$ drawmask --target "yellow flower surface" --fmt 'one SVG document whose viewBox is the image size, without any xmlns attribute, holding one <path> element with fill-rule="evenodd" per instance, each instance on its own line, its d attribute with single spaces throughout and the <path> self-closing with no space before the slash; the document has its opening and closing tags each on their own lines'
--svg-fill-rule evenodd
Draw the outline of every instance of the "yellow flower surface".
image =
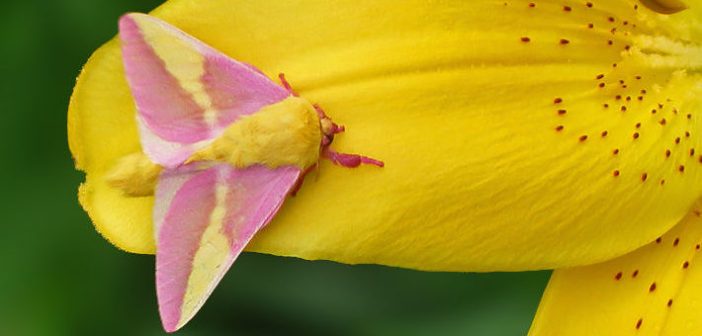
<svg viewBox="0 0 702 336">
<path fill-rule="evenodd" d="M 475 271 L 541 269 L 596 263 L 627 253 L 657 238 L 679 222 L 702 195 L 702 10 L 697 2 L 677 14 L 667 15 L 652 10 L 652 4 L 674 4 L 680 1 L 438 1 L 218 1 L 172 0 L 151 13 L 233 57 L 256 66 L 272 78 L 282 71 L 302 97 L 320 104 L 334 120 L 346 126 L 347 132 L 336 137 L 333 147 L 339 151 L 360 153 L 385 161 L 386 168 L 340 169 L 323 160 L 318 176 L 310 175 L 297 195 L 286 202 L 281 211 L 247 250 L 310 259 L 326 259 L 349 263 L 375 263 L 430 270 Z M 69 105 L 69 143 L 78 169 L 86 171 L 86 181 L 80 188 L 79 199 L 100 232 L 122 250 L 153 254 L 152 197 L 127 197 L 107 182 L 106 175 L 122 157 L 141 151 L 135 121 L 135 107 L 124 76 L 118 41 L 112 40 L 95 52 L 81 73 Z"/>
<path fill-rule="evenodd" d="M 546 291 L 531 330 L 530 335 L 679 335 L 702 335 L 700 283 L 702 279 L 702 268 L 696 256 L 702 253 L 702 206 L 698 205 L 689 215 L 670 231 L 653 242 L 627 255 L 601 264 L 555 271 Z"/>
</svg>

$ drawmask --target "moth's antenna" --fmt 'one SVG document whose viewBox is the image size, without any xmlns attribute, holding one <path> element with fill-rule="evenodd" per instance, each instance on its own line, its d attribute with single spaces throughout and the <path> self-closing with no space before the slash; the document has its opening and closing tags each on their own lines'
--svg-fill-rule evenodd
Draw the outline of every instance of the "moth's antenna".
<svg viewBox="0 0 702 336">
<path fill-rule="evenodd" d="M 294 90 L 290 84 L 287 80 L 284 73 L 280 73 L 278 77 L 281 82 L 281 83 L 286 90 L 293 96 L 295 97 L 299 97 L 299 95 Z"/>
</svg>

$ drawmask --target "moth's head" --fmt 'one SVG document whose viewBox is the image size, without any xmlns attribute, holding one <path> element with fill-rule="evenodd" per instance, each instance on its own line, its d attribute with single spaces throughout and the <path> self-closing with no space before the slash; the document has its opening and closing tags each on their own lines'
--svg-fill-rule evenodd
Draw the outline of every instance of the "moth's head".
<svg viewBox="0 0 702 336">
<path fill-rule="evenodd" d="M 335 133 L 334 130 L 339 127 L 334 124 L 330 118 L 324 116 L 320 118 L 320 126 L 322 133 L 322 146 L 326 146 L 330 145 L 333 141 Z"/>
<path fill-rule="evenodd" d="M 318 114 L 320 122 L 320 128 L 322 133 L 322 137 L 321 144 L 324 147 L 328 146 L 333 142 L 335 134 L 340 133 L 344 131 L 344 127 L 336 124 L 329 118 L 319 106 L 315 104 L 314 107 Z"/>
</svg>

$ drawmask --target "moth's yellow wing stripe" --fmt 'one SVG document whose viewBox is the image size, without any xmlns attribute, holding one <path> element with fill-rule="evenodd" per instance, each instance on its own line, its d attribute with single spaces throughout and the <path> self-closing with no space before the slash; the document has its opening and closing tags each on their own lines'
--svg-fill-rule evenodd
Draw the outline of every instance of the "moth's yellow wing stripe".
<svg viewBox="0 0 702 336">
<path fill-rule="evenodd" d="M 168 27 L 164 27 L 158 22 L 146 16 L 134 14 L 133 19 L 137 24 L 145 40 L 151 47 L 157 56 L 162 60 L 167 71 L 175 77 L 182 88 L 192 95 L 193 100 L 204 110 L 204 119 L 209 127 L 215 127 L 217 112 L 213 106 L 211 98 L 208 94 L 201 80 L 205 73 L 205 51 L 198 48 L 192 39 Z"/>
<path fill-rule="evenodd" d="M 227 212 L 227 196 L 229 192 L 229 188 L 220 176 L 215 189 L 215 200 L 216 204 L 210 216 L 210 222 L 203 234 L 199 246 L 192 263 L 192 271 L 189 278 L 181 309 L 181 315 L 178 328 L 188 322 L 204 303 L 206 299 L 224 274 L 232 260 L 230 240 L 224 234 L 224 225 Z M 228 205 L 235 206 L 233 203 Z"/>
</svg>

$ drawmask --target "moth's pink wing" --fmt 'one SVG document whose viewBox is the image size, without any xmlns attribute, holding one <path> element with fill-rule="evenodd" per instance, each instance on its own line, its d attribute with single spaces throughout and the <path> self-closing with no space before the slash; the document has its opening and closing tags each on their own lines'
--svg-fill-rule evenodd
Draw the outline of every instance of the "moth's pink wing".
<svg viewBox="0 0 702 336">
<path fill-rule="evenodd" d="M 289 92 L 274 83 L 251 65 L 234 60 L 191 36 L 156 18 L 143 14 L 134 13 L 123 16 L 119 23 L 122 53 L 126 76 L 137 107 L 137 117 L 144 151 L 154 161 L 168 167 L 178 166 L 195 151 L 220 134 L 229 125 L 242 116 L 254 113 L 262 107 L 278 102 L 289 96 Z"/>
<path fill-rule="evenodd" d="M 165 330 L 171 332 L 183 326 L 199 309 L 234 261 L 254 235 L 272 219 L 300 175 L 300 170 L 295 167 L 285 167 L 270 169 L 263 166 L 254 166 L 244 169 L 234 169 L 227 165 L 218 165 L 205 170 L 197 171 L 187 166 L 163 173 L 157 186 L 154 216 L 157 237 L 156 270 L 157 293 L 161 318 Z"/>
</svg>

